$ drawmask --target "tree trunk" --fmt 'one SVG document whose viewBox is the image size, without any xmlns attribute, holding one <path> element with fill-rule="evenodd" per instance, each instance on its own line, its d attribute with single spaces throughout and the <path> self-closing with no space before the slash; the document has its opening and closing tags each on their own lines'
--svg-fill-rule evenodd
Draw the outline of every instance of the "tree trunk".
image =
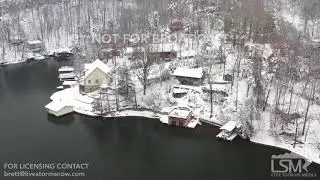
<svg viewBox="0 0 320 180">
<path fill-rule="evenodd" d="M 263 110 L 264 112 L 266 110 L 266 106 L 267 106 L 270 93 L 270 89 L 271 91 L 270 87 L 269 90 L 268 90 L 266 98 L 264 103 Z"/>
<path fill-rule="evenodd" d="M 295 136 L 293 148 L 295 148 L 297 140 L 298 128 L 298 123 L 297 119 L 295 119 L 296 121 L 295 120 L 296 124 Z"/>
<path fill-rule="evenodd" d="M 302 131 L 302 135 L 304 135 L 306 126 L 308 119 L 308 115 L 311 103 L 311 100 L 312 102 L 315 94 L 315 85 L 314 83 L 311 91 L 311 95 L 308 99 L 307 107 L 304 119 L 304 122 Z"/>
<path fill-rule="evenodd" d="M 212 88 L 212 84 L 210 84 L 210 95 L 211 109 L 210 118 L 212 118 L 213 114 L 213 95 Z"/>
</svg>

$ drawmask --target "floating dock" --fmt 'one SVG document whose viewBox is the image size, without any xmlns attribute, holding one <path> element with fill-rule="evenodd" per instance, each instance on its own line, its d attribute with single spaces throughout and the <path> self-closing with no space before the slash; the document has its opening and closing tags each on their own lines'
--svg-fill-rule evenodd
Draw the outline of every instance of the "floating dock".
<svg viewBox="0 0 320 180">
<path fill-rule="evenodd" d="M 60 74 L 59 77 L 60 81 L 75 81 L 76 79 L 76 75 L 73 73 L 63 73 L 65 74 Z"/>
<path fill-rule="evenodd" d="M 58 70 L 59 74 L 68 73 L 73 73 L 74 72 L 74 68 L 71 66 L 64 66 L 62 67 Z"/>
</svg>

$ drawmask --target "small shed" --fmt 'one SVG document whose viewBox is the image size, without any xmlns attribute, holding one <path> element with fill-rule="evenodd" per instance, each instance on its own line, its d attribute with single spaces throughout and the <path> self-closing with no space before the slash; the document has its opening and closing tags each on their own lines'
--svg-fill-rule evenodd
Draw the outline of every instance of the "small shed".
<svg viewBox="0 0 320 180">
<path fill-rule="evenodd" d="M 169 113 L 168 118 L 168 124 L 170 125 L 177 126 L 181 126 L 185 127 L 191 122 L 192 118 L 192 111 L 187 108 L 175 108 Z"/>
</svg>

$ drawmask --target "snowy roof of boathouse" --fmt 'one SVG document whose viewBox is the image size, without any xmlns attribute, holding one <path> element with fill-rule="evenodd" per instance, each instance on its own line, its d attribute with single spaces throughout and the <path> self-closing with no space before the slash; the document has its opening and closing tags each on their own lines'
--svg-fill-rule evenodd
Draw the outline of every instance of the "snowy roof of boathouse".
<svg viewBox="0 0 320 180">
<path fill-rule="evenodd" d="M 109 73 L 111 70 L 111 68 L 106 65 L 106 64 L 101 61 L 101 60 L 98 59 L 93 62 L 94 63 L 89 64 L 85 64 L 85 72 L 86 70 L 84 78 L 88 77 L 94 70 L 99 69 L 106 74 L 110 75 L 109 74 Z"/>
<path fill-rule="evenodd" d="M 203 69 L 201 68 L 193 68 L 193 69 L 182 67 L 177 67 L 173 74 L 173 76 L 183 77 L 187 77 L 192 78 L 201 79 L 203 77 L 204 73 Z"/>
<path fill-rule="evenodd" d="M 45 108 L 46 108 L 52 111 L 57 112 L 64 108 L 64 107 L 71 106 L 72 106 L 71 103 L 65 100 L 56 100 L 54 101 L 53 101 L 46 105 Z"/>
<path fill-rule="evenodd" d="M 62 72 L 69 72 L 70 70 L 70 72 L 74 71 L 74 68 L 71 66 L 64 66 L 62 67 L 57 71 Z"/>
<path fill-rule="evenodd" d="M 77 83 L 76 81 L 64 81 L 62 85 L 65 86 L 71 86 Z"/>
<path fill-rule="evenodd" d="M 222 130 L 224 130 L 229 132 L 233 131 L 237 126 L 237 123 L 234 121 L 230 121 L 228 122 L 223 126 L 219 129 Z"/>
<path fill-rule="evenodd" d="M 186 109 L 178 108 L 173 109 L 169 114 L 169 117 L 177 118 L 182 119 L 187 119 L 191 112 L 190 110 Z"/>
<path fill-rule="evenodd" d="M 42 41 L 38 40 L 30 40 L 26 42 L 31 45 L 32 45 L 44 43 Z"/>
</svg>

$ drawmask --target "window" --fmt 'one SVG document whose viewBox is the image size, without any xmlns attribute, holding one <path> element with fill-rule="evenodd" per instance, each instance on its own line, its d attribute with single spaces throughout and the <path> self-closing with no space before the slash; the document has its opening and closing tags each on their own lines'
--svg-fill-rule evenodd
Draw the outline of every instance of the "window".
<svg viewBox="0 0 320 180">
<path fill-rule="evenodd" d="M 99 83 L 99 81 L 100 80 L 96 79 L 96 83 Z"/>
<path fill-rule="evenodd" d="M 88 80 L 88 84 L 91 84 L 91 80 Z"/>
<path fill-rule="evenodd" d="M 179 126 L 184 126 L 184 124 L 181 120 L 179 123 Z"/>
</svg>

